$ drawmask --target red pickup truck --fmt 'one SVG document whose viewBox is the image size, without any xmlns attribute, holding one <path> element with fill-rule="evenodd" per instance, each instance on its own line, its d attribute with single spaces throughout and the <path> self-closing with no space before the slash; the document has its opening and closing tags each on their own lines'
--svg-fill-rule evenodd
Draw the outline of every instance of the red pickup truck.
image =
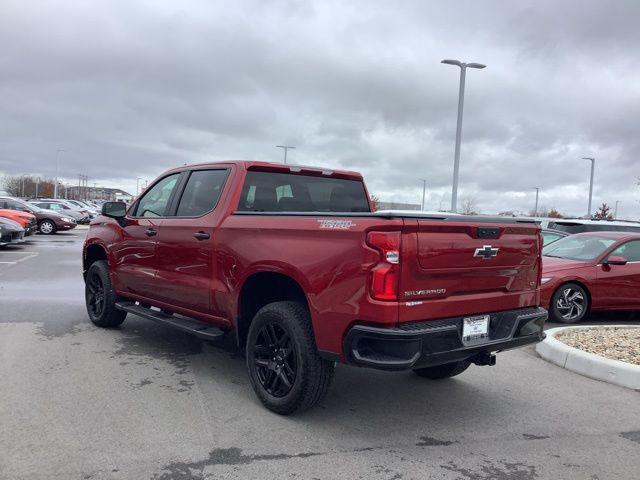
<svg viewBox="0 0 640 480">
<path fill-rule="evenodd" d="M 212 340 L 231 333 L 245 352 L 249 378 L 258 397 L 267 408 L 284 415 L 313 406 L 328 390 L 336 362 L 388 370 L 412 370 L 423 378 L 436 379 L 458 375 L 471 364 L 494 365 L 494 353 L 540 341 L 547 312 L 540 307 L 541 231 L 533 221 L 508 218 L 397 212 L 374 212 L 363 179 L 359 173 L 252 161 L 232 161 L 179 167 L 163 174 L 147 188 L 127 210 L 123 203 L 105 202 L 101 216 L 93 220 L 82 251 L 88 313 L 92 322 L 101 327 L 117 327 L 129 312 Z"/>
</svg>

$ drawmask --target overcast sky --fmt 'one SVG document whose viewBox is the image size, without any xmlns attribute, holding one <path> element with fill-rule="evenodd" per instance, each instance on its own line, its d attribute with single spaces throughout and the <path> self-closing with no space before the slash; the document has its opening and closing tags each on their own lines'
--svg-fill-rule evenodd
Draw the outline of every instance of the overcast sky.
<svg viewBox="0 0 640 480">
<path fill-rule="evenodd" d="M 149 181 L 166 169 L 179 164 L 224 159 L 282 160 L 277 144 L 296 145 L 289 158 L 295 163 L 361 170 L 370 190 L 383 200 L 421 203 L 422 178 L 427 179 L 427 209 L 448 208 L 450 202 L 459 73 L 459 68 L 440 64 L 443 57 L 485 63 L 486 70 L 468 70 L 461 157 L 459 203 L 472 198 L 483 213 L 534 208 L 535 186 L 541 186 L 540 205 L 583 216 L 587 210 L 589 162 L 580 157 L 596 156 L 594 205 L 620 200 L 620 217 L 640 218 L 639 162 L 640 154 L 640 1 L 374 1 L 137 1 L 37 2 L 0 0 L 0 173 L 54 175 L 56 149 L 61 148 L 60 175 L 72 181 L 84 172 L 93 184 L 125 187 L 134 194 L 137 176 Z"/>
</svg>

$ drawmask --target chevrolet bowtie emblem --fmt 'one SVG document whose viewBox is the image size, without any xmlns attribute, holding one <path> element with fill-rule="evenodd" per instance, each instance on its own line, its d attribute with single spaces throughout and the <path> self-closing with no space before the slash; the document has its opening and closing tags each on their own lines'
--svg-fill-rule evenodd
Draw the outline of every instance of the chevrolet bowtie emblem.
<svg viewBox="0 0 640 480">
<path fill-rule="evenodd" d="M 499 248 L 494 248 L 490 245 L 484 245 L 483 247 L 475 249 L 474 257 L 481 257 L 485 260 L 488 260 L 494 257 L 498 254 Z"/>
</svg>

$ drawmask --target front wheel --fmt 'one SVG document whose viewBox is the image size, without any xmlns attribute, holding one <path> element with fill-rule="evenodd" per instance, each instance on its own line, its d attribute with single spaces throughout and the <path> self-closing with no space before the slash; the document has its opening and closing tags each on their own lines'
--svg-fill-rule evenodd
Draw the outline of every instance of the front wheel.
<svg viewBox="0 0 640 480">
<path fill-rule="evenodd" d="M 112 288 L 109 273 L 108 266 L 105 261 L 95 261 L 89 268 L 86 275 L 85 286 L 85 296 L 87 312 L 91 321 L 97 326 L 106 328 L 119 326 L 125 319 L 127 313 L 123 311 L 116 309 L 115 305 L 117 298 Z"/>
<path fill-rule="evenodd" d="M 575 283 L 567 283 L 557 289 L 552 298 L 550 308 L 550 313 L 553 320 L 557 322 L 568 324 L 572 324 L 580 322 L 586 315 L 588 311 L 589 303 L 588 295 L 583 287 Z"/>
<path fill-rule="evenodd" d="M 41 221 L 39 225 L 39 231 L 40 233 L 48 235 L 53 234 L 56 232 L 56 227 L 55 223 L 50 220 L 46 219 L 42 221 Z"/>
<path fill-rule="evenodd" d="M 306 306 L 299 302 L 284 301 L 268 304 L 257 312 L 250 326 L 246 346 L 246 361 L 251 384 L 260 401 L 269 409 L 277 413 L 285 415 L 311 408 L 326 394 L 332 380 L 334 371 L 334 363 L 320 357 L 316 347 L 309 314 Z"/>
<path fill-rule="evenodd" d="M 436 366 L 413 369 L 413 372 L 419 376 L 426 378 L 435 380 L 453 377 L 462 373 L 472 364 L 467 361 L 459 361 Z"/>
</svg>

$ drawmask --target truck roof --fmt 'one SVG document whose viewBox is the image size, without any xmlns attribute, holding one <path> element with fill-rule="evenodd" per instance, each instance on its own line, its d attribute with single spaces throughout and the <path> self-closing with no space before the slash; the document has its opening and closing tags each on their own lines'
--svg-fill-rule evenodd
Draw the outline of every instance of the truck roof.
<svg viewBox="0 0 640 480">
<path fill-rule="evenodd" d="M 221 164 L 235 164 L 246 170 L 263 171 L 271 171 L 279 173 L 300 173 L 319 174 L 327 176 L 362 181 L 363 179 L 362 175 L 358 172 L 346 170 L 340 170 L 324 167 L 320 167 L 304 165 L 286 164 L 282 163 L 250 160 L 221 160 L 221 161 L 190 164 L 180 167 L 181 168 L 215 166 Z"/>
</svg>

